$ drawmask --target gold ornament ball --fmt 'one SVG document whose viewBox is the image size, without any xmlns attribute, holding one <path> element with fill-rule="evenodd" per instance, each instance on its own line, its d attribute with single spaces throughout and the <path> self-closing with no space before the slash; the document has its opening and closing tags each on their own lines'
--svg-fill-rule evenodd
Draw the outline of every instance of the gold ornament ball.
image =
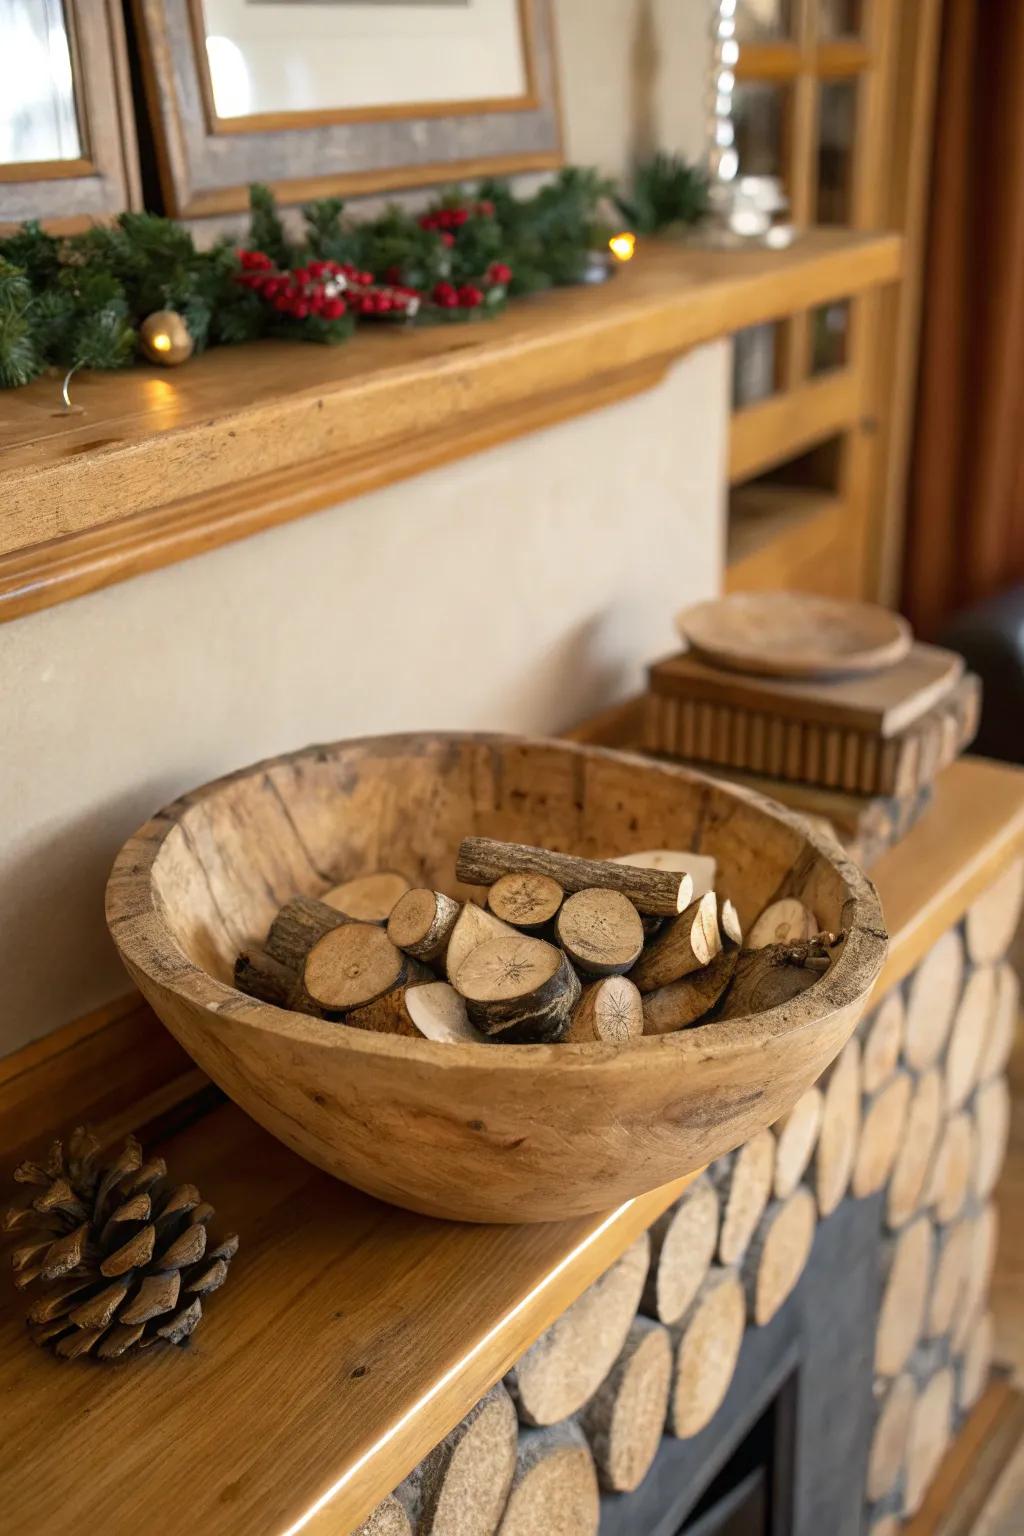
<svg viewBox="0 0 1024 1536">
<path fill-rule="evenodd" d="M 176 366 L 188 360 L 194 349 L 194 342 L 183 318 L 175 311 L 163 310 L 152 313 L 143 321 L 139 332 L 142 349 L 147 359 L 168 367 Z"/>
</svg>

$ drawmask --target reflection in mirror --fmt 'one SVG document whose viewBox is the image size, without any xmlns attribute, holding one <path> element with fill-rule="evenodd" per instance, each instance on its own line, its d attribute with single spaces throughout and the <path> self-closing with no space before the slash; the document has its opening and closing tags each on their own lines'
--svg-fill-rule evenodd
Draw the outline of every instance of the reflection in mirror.
<svg viewBox="0 0 1024 1536">
<path fill-rule="evenodd" d="M 0 0 L 0 165 L 77 160 L 83 154 L 76 110 L 71 55 L 63 0 Z"/>
</svg>

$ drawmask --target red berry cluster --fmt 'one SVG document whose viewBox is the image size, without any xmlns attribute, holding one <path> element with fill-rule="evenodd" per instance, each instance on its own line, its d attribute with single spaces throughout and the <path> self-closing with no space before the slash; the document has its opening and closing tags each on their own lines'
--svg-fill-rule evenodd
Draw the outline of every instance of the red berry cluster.
<svg viewBox="0 0 1024 1536">
<path fill-rule="evenodd" d="M 386 288 L 380 287 L 371 292 L 354 293 L 349 297 L 353 312 L 362 316 L 386 315 L 399 318 L 415 314 L 418 309 L 421 296 L 417 289 L 403 285 L 396 284 Z"/>
<path fill-rule="evenodd" d="M 338 320 L 347 312 L 348 304 L 339 292 L 353 283 L 372 283 L 372 274 L 362 274 L 349 266 L 330 261 L 311 261 L 306 266 L 280 273 L 264 252 L 243 250 L 237 254 L 242 270 L 237 280 L 255 291 L 283 315 L 300 320 L 316 315 L 325 320 Z"/>
<path fill-rule="evenodd" d="M 438 233 L 443 243 L 449 247 L 454 244 L 455 232 L 466 224 L 472 216 L 493 217 L 495 209 L 492 201 L 484 199 L 470 206 L 447 206 L 432 210 L 420 216 L 418 221 L 421 228 Z"/>
</svg>

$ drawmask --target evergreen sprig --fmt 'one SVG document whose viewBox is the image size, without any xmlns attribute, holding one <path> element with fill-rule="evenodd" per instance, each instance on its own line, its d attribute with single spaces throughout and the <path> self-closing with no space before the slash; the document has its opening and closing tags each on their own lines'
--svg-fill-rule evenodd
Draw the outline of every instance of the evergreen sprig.
<svg viewBox="0 0 1024 1536">
<path fill-rule="evenodd" d="M 709 208 L 707 177 L 703 172 L 676 155 L 657 153 L 652 158 L 637 165 L 633 174 L 631 195 L 627 197 L 620 194 L 614 200 L 636 234 L 653 235 L 677 224 L 688 226 L 697 224 L 707 215 Z"/>
</svg>

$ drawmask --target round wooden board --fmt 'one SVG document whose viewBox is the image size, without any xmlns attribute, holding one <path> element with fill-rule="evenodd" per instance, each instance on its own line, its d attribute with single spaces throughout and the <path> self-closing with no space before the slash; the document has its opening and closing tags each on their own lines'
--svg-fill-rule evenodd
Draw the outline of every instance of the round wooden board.
<svg viewBox="0 0 1024 1536">
<path fill-rule="evenodd" d="M 677 628 L 694 653 L 709 664 L 754 675 L 790 678 L 810 678 L 874 672 L 893 666 L 907 655 L 912 643 L 912 630 L 903 618 L 880 607 L 793 592 L 737 593 L 693 606 L 677 615 Z"/>
</svg>

